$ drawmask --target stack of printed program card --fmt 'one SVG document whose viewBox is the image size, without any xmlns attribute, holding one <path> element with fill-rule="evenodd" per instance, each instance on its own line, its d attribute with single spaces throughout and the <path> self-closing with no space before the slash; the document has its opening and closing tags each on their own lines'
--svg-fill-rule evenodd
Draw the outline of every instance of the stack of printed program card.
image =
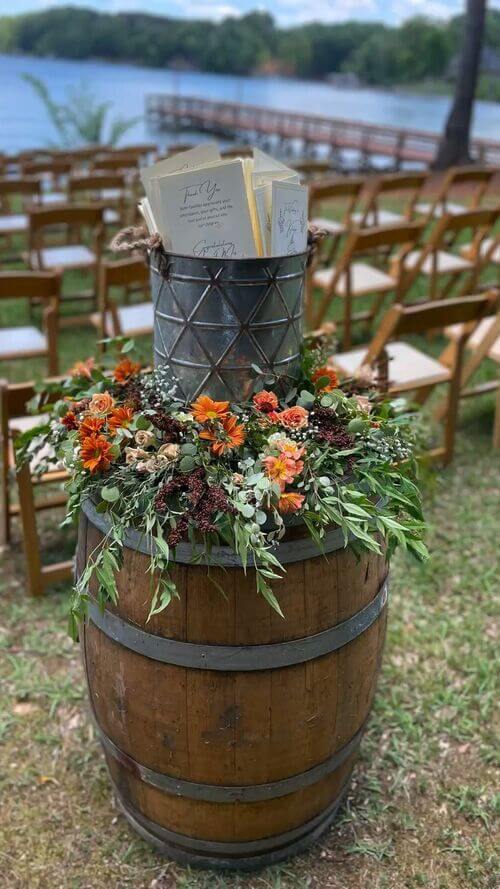
<svg viewBox="0 0 500 889">
<path fill-rule="evenodd" d="M 295 171 L 255 148 L 251 158 L 222 159 L 216 143 L 206 143 L 142 169 L 141 176 L 146 196 L 138 205 L 150 234 L 160 233 L 165 250 L 188 256 L 234 259 L 267 256 L 281 256 L 305 252 L 307 244 L 308 192 Z"/>
</svg>

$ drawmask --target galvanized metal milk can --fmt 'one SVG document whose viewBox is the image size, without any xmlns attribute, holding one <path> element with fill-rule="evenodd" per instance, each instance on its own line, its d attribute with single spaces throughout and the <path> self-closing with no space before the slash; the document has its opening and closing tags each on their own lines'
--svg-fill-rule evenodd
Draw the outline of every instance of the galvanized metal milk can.
<svg viewBox="0 0 500 889">
<path fill-rule="evenodd" d="M 236 402 L 248 399 L 252 393 L 256 375 L 253 365 L 286 380 L 289 388 L 299 369 L 303 329 L 305 278 L 308 253 L 272 258 L 232 260 L 183 256 L 154 250 L 150 256 L 151 282 L 154 311 L 154 365 L 168 368 L 178 393 L 188 401 L 203 393 L 217 399 Z"/>
</svg>

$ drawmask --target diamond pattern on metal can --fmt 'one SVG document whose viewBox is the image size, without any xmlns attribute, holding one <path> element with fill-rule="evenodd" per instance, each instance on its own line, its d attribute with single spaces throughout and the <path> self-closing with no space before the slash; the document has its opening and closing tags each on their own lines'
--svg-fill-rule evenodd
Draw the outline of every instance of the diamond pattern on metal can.
<svg viewBox="0 0 500 889">
<path fill-rule="evenodd" d="M 254 364 L 279 377 L 294 378 L 298 373 L 303 327 L 305 277 L 307 254 L 276 258 L 268 258 L 236 261 L 194 258 L 170 255 L 162 268 L 153 252 L 151 260 L 151 282 L 155 317 L 154 340 L 155 364 L 167 367 L 181 397 L 191 400 L 203 392 L 215 398 L 242 401 L 251 395 L 255 378 Z"/>
</svg>

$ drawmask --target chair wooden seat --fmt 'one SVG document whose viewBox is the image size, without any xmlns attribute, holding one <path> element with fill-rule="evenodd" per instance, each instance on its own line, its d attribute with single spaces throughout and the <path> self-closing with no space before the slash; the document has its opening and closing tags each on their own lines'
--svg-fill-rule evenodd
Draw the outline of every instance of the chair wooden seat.
<svg viewBox="0 0 500 889">
<path fill-rule="evenodd" d="M 114 309 L 118 326 L 118 330 L 116 330 L 112 312 L 108 311 L 105 316 L 104 323 L 104 332 L 105 336 L 110 337 L 118 335 L 131 336 L 137 336 L 146 335 L 152 332 L 154 325 L 154 313 L 152 303 L 142 303 L 129 306 L 119 306 Z M 101 323 L 101 314 L 97 312 L 90 316 L 91 323 L 99 330 Z"/>
<path fill-rule="evenodd" d="M 351 286 L 351 296 L 357 296 L 394 290 L 395 286 L 395 279 L 379 269 L 368 264 L 360 262 L 354 262 L 350 264 Z M 327 292 L 336 274 L 335 267 L 325 269 L 321 269 L 315 272 L 313 278 L 313 285 Z M 335 294 L 344 298 L 347 293 L 347 274 L 343 273 L 340 277 L 335 288 Z"/>
<path fill-rule="evenodd" d="M 48 342 L 47 338 L 38 328 L 30 326 L 19 326 L 21 327 L 0 328 L 0 359 L 5 360 L 12 360 L 21 356 L 32 357 L 42 355 L 46 355 L 48 350 Z"/>
<path fill-rule="evenodd" d="M 49 206 L 57 204 L 65 204 L 67 201 L 67 197 L 65 193 L 61 192 L 42 192 L 40 198 L 40 202 L 42 206 Z"/>
<path fill-rule="evenodd" d="M 54 247 L 45 247 L 40 249 L 39 252 L 41 259 L 41 269 L 59 268 L 66 269 L 77 269 L 94 266 L 97 261 L 97 257 L 95 253 L 83 244 L 76 245 L 65 245 Z M 30 262 L 32 268 L 38 268 L 38 256 L 36 251 L 32 251 Z"/>
<path fill-rule="evenodd" d="M 10 215 L 4 215 L 0 216 L 0 234 L 12 234 L 23 233 L 28 230 L 29 226 L 28 216 L 24 214 L 14 214 Z"/>
<path fill-rule="evenodd" d="M 450 380 L 450 370 L 438 361 L 410 345 L 404 342 L 391 342 L 385 346 L 389 357 L 389 371 L 390 387 L 398 391 L 407 391 L 425 386 L 434 385 Z M 368 352 L 367 346 L 344 353 L 340 353 L 333 356 L 329 363 L 344 375 L 351 376 L 361 367 Z"/>
<path fill-rule="evenodd" d="M 493 245 L 493 238 L 484 238 L 481 242 L 479 250 L 480 254 L 484 257 L 487 256 Z M 496 265 L 500 265 L 500 243 L 498 243 L 496 248 L 494 249 L 489 261 Z M 460 251 L 461 255 L 467 259 L 471 257 L 471 252 L 473 248 L 472 244 L 467 244 L 461 246 Z"/>
<path fill-rule="evenodd" d="M 111 208 L 105 208 L 103 212 L 103 218 L 104 224 L 110 225 L 119 224 L 121 220 L 118 211 Z"/>
<path fill-rule="evenodd" d="M 447 201 L 445 206 L 441 205 L 437 205 L 433 210 L 433 204 L 429 203 L 418 203 L 415 208 L 416 211 L 422 215 L 427 216 L 432 213 L 433 217 L 439 218 L 447 213 L 456 214 L 467 211 L 467 207 L 458 203 L 451 201 Z"/>
<path fill-rule="evenodd" d="M 351 217 L 352 221 L 356 224 L 362 223 L 366 226 L 385 225 L 392 225 L 405 222 L 405 218 L 403 215 L 384 209 L 379 209 L 375 214 L 375 210 L 371 211 L 367 214 L 360 212 L 353 213 Z"/>
<path fill-rule="evenodd" d="M 478 348 L 488 333 L 496 322 L 495 317 L 489 317 L 483 319 L 475 328 L 469 338 L 467 344 L 467 348 L 473 350 Z M 447 327 L 444 331 L 447 337 L 455 341 L 459 339 L 463 331 L 463 324 L 455 324 Z M 488 357 L 495 361 L 500 362 L 500 335 L 488 350 Z"/>
<path fill-rule="evenodd" d="M 318 217 L 311 220 L 311 224 L 331 235 L 340 235 L 346 231 L 346 226 L 343 224 L 334 220 L 324 217 Z"/>
<path fill-rule="evenodd" d="M 437 249 L 436 254 L 437 259 L 436 266 L 436 270 L 438 274 L 458 273 L 466 270 L 473 269 L 474 265 L 471 261 L 449 252 Z M 420 259 L 422 251 L 416 250 L 407 254 L 406 261 L 406 265 L 408 269 L 414 268 Z M 426 275 L 433 275 L 433 259 L 432 255 L 428 255 L 421 266 L 420 273 Z"/>
</svg>

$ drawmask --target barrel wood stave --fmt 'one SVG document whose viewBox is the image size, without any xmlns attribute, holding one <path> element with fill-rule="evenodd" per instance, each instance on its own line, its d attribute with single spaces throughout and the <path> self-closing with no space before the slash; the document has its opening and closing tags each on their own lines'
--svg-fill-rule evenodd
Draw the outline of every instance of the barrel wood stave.
<svg viewBox="0 0 500 889">
<path fill-rule="evenodd" d="M 82 645 L 93 714 L 104 737 L 105 758 L 122 807 L 133 826 L 165 852 L 183 861 L 252 867 L 278 860 L 306 843 L 328 825 L 346 788 L 374 695 L 385 635 L 386 607 L 355 639 L 328 653 L 290 666 L 245 671 L 198 669 L 153 660 L 113 640 L 90 620 L 82 631 Z M 149 606 L 149 557 L 126 548 L 118 581 L 119 601 L 108 610 L 123 620 L 159 637 L 210 646 L 252 646 L 286 642 L 314 635 L 353 617 L 375 599 L 387 577 L 385 557 L 363 552 L 359 557 L 349 548 L 287 565 L 286 577 L 276 590 L 287 619 L 283 622 L 255 592 L 254 579 L 237 568 L 210 569 L 227 594 L 226 600 L 208 579 L 206 566 L 174 565 L 173 572 L 180 595 L 167 610 L 146 623 Z M 82 513 L 76 571 L 80 571 L 104 535 Z M 258 786 L 257 793 L 277 792 L 267 784 L 283 781 L 279 794 L 265 799 L 215 801 L 205 798 L 214 786 L 219 791 Z M 189 783 L 179 793 L 155 786 L 156 776 L 193 783 L 203 798 L 195 798 Z M 247 843 L 262 844 L 258 851 Z"/>
</svg>

